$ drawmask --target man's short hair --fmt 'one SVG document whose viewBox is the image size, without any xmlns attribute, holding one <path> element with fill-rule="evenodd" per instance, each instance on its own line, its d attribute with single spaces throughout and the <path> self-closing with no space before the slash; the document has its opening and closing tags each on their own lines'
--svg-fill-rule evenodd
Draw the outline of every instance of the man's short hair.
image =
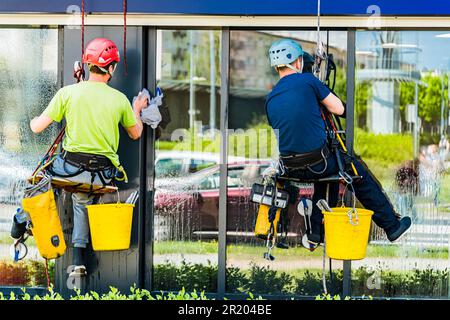
<svg viewBox="0 0 450 320">
<path fill-rule="evenodd" d="M 107 73 L 100 69 L 98 66 L 90 64 L 89 67 L 89 71 L 92 73 L 103 75 L 106 75 Z M 109 70 L 109 67 L 112 66 L 114 67 L 117 63 L 114 61 L 109 64 L 102 69 Z"/>
</svg>

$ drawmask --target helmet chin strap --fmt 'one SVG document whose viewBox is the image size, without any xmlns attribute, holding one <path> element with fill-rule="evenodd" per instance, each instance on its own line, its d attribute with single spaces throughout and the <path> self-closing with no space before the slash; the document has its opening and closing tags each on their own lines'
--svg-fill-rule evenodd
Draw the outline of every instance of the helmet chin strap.
<svg viewBox="0 0 450 320">
<path fill-rule="evenodd" d="M 301 60 L 301 68 L 300 70 L 289 64 L 284 65 L 284 66 L 289 68 L 297 73 L 302 73 L 303 67 L 304 66 L 303 57 Z"/>
<path fill-rule="evenodd" d="M 110 82 L 112 78 L 117 65 L 116 63 L 113 68 L 113 71 L 112 72 L 108 72 L 110 71 L 102 67 L 97 67 L 101 70 L 110 76 L 110 79 L 109 77 L 108 82 Z"/>
</svg>

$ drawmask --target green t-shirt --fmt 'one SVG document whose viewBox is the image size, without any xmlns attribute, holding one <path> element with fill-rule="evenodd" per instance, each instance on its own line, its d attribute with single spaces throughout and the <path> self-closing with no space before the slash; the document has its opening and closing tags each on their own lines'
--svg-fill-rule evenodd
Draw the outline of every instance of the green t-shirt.
<svg viewBox="0 0 450 320">
<path fill-rule="evenodd" d="M 119 143 L 119 124 L 126 128 L 134 126 L 136 121 L 130 102 L 124 94 L 102 82 L 86 81 L 67 86 L 60 89 L 53 98 L 43 113 L 58 123 L 64 118 L 66 119 L 66 132 L 63 144 L 64 149 L 70 152 L 78 152 L 103 155 L 109 158 L 115 166 L 119 166 L 119 158 L 117 154 Z"/>
</svg>

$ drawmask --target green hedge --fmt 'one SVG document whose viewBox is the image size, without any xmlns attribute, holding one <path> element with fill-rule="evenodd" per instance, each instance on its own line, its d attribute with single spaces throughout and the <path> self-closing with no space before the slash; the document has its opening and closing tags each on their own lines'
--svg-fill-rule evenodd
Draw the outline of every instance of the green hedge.
<svg viewBox="0 0 450 320">
<path fill-rule="evenodd" d="M 413 159 L 413 140 L 412 136 L 404 134 L 379 134 L 369 133 L 361 129 L 356 129 L 355 134 L 355 152 L 365 160 L 369 159 L 375 161 L 380 165 L 388 167 L 388 166 L 399 165 L 404 161 Z"/>
<path fill-rule="evenodd" d="M 379 289 L 371 290 L 371 295 L 383 297 L 447 297 L 448 291 L 448 270 L 435 270 L 431 268 L 423 270 L 416 269 L 406 272 L 386 271 L 379 267 L 375 269 L 363 267 L 353 270 L 352 278 L 352 288 L 354 296 L 362 296 L 367 290 L 367 283 L 376 271 L 380 274 L 382 281 Z M 303 295 L 314 296 L 323 294 L 322 270 L 306 270 L 294 276 L 285 272 L 273 270 L 268 267 L 263 267 L 252 264 L 248 270 L 232 267 L 228 267 L 226 271 L 227 285 L 227 292 L 267 294 Z M 217 292 L 217 266 L 210 263 L 206 264 L 193 264 L 184 262 L 178 267 L 171 263 L 162 264 L 154 266 L 154 287 L 159 290 L 168 291 L 178 290 L 182 287 L 189 291 L 196 290 L 211 292 Z M 343 270 L 334 270 L 331 279 L 328 270 L 326 274 L 327 288 L 330 294 L 334 295 L 342 293 Z"/>
<path fill-rule="evenodd" d="M 367 164 L 370 169 L 379 180 L 383 183 L 383 181 L 391 181 L 396 169 L 405 161 L 409 160 L 413 160 L 413 140 L 412 136 L 405 134 L 376 134 L 367 132 L 361 129 L 356 128 L 355 135 L 355 144 L 354 142 L 355 153 L 361 157 Z"/>
<path fill-rule="evenodd" d="M 236 156 L 250 158 L 270 158 L 273 152 L 277 151 L 277 141 L 272 129 L 267 123 L 254 124 L 252 127 L 242 131 L 230 132 L 228 138 L 229 151 L 228 149 L 229 156 Z M 156 146 L 157 150 L 166 151 L 188 151 L 197 152 L 220 153 L 220 146 L 221 136 L 217 135 L 213 141 L 207 136 L 201 136 L 193 134 L 194 130 L 186 131 L 182 141 L 157 141 Z"/>
<path fill-rule="evenodd" d="M 128 294 L 121 293 L 117 288 L 111 286 L 109 292 L 105 294 L 100 294 L 93 291 L 83 294 L 81 294 L 80 290 L 74 290 L 75 294 L 70 296 L 69 300 L 209 300 L 206 296 L 204 292 L 187 292 L 183 289 L 176 293 L 171 292 L 167 293 L 155 294 L 152 295 L 148 290 L 137 288 L 134 286 L 130 288 L 130 293 Z M 26 289 L 22 289 L 23 294 L 17 295 L 12 292 L 7 296 L 0 292 L 0 300 L 65 300 L 61 295 L 53 290 L 53 288 L 49 288 L 49 293 L 40 297 L 39 295 L 32 296 L 26 292 Z M 261 299 L 250 294 L 247 300 Z"/>
</svg>

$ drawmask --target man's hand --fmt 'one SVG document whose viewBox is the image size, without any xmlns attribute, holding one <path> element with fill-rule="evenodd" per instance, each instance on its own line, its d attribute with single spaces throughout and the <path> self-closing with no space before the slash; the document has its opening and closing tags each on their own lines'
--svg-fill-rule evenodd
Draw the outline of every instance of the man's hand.
<svg viewBox="0 0 450 320">
<path fill-rule="evenodd" d="M 140 93 L 136 99 L 133 104 L 133 109 L 136 113 L 136 111 L 140 113 L 142 110 L 143 109 L 147 107 L 148 101 L 148 97 Z"/>
<path fill-rule="evenodd" d="M 35 133 L 39 133 L 46 129 L 53 121 L 50 117 L 47 116 L 42 114 L 38 117 L 35 117 L 35 118 L 31 120 L 30 125 L 31 130 Z"/>
<path fill-rule="evenodd" d="M 125 128 L 128 134 L 131 139 L 135 140 L 139 139 L 142 133 L 143 129 L 143 124 L 141 118 L 141 110 L 147 107 L 148 99 L 146 96 L 140 93 L 133 103 L 133 109 L 137 123 L 133 127 Z"/>
</svg>

